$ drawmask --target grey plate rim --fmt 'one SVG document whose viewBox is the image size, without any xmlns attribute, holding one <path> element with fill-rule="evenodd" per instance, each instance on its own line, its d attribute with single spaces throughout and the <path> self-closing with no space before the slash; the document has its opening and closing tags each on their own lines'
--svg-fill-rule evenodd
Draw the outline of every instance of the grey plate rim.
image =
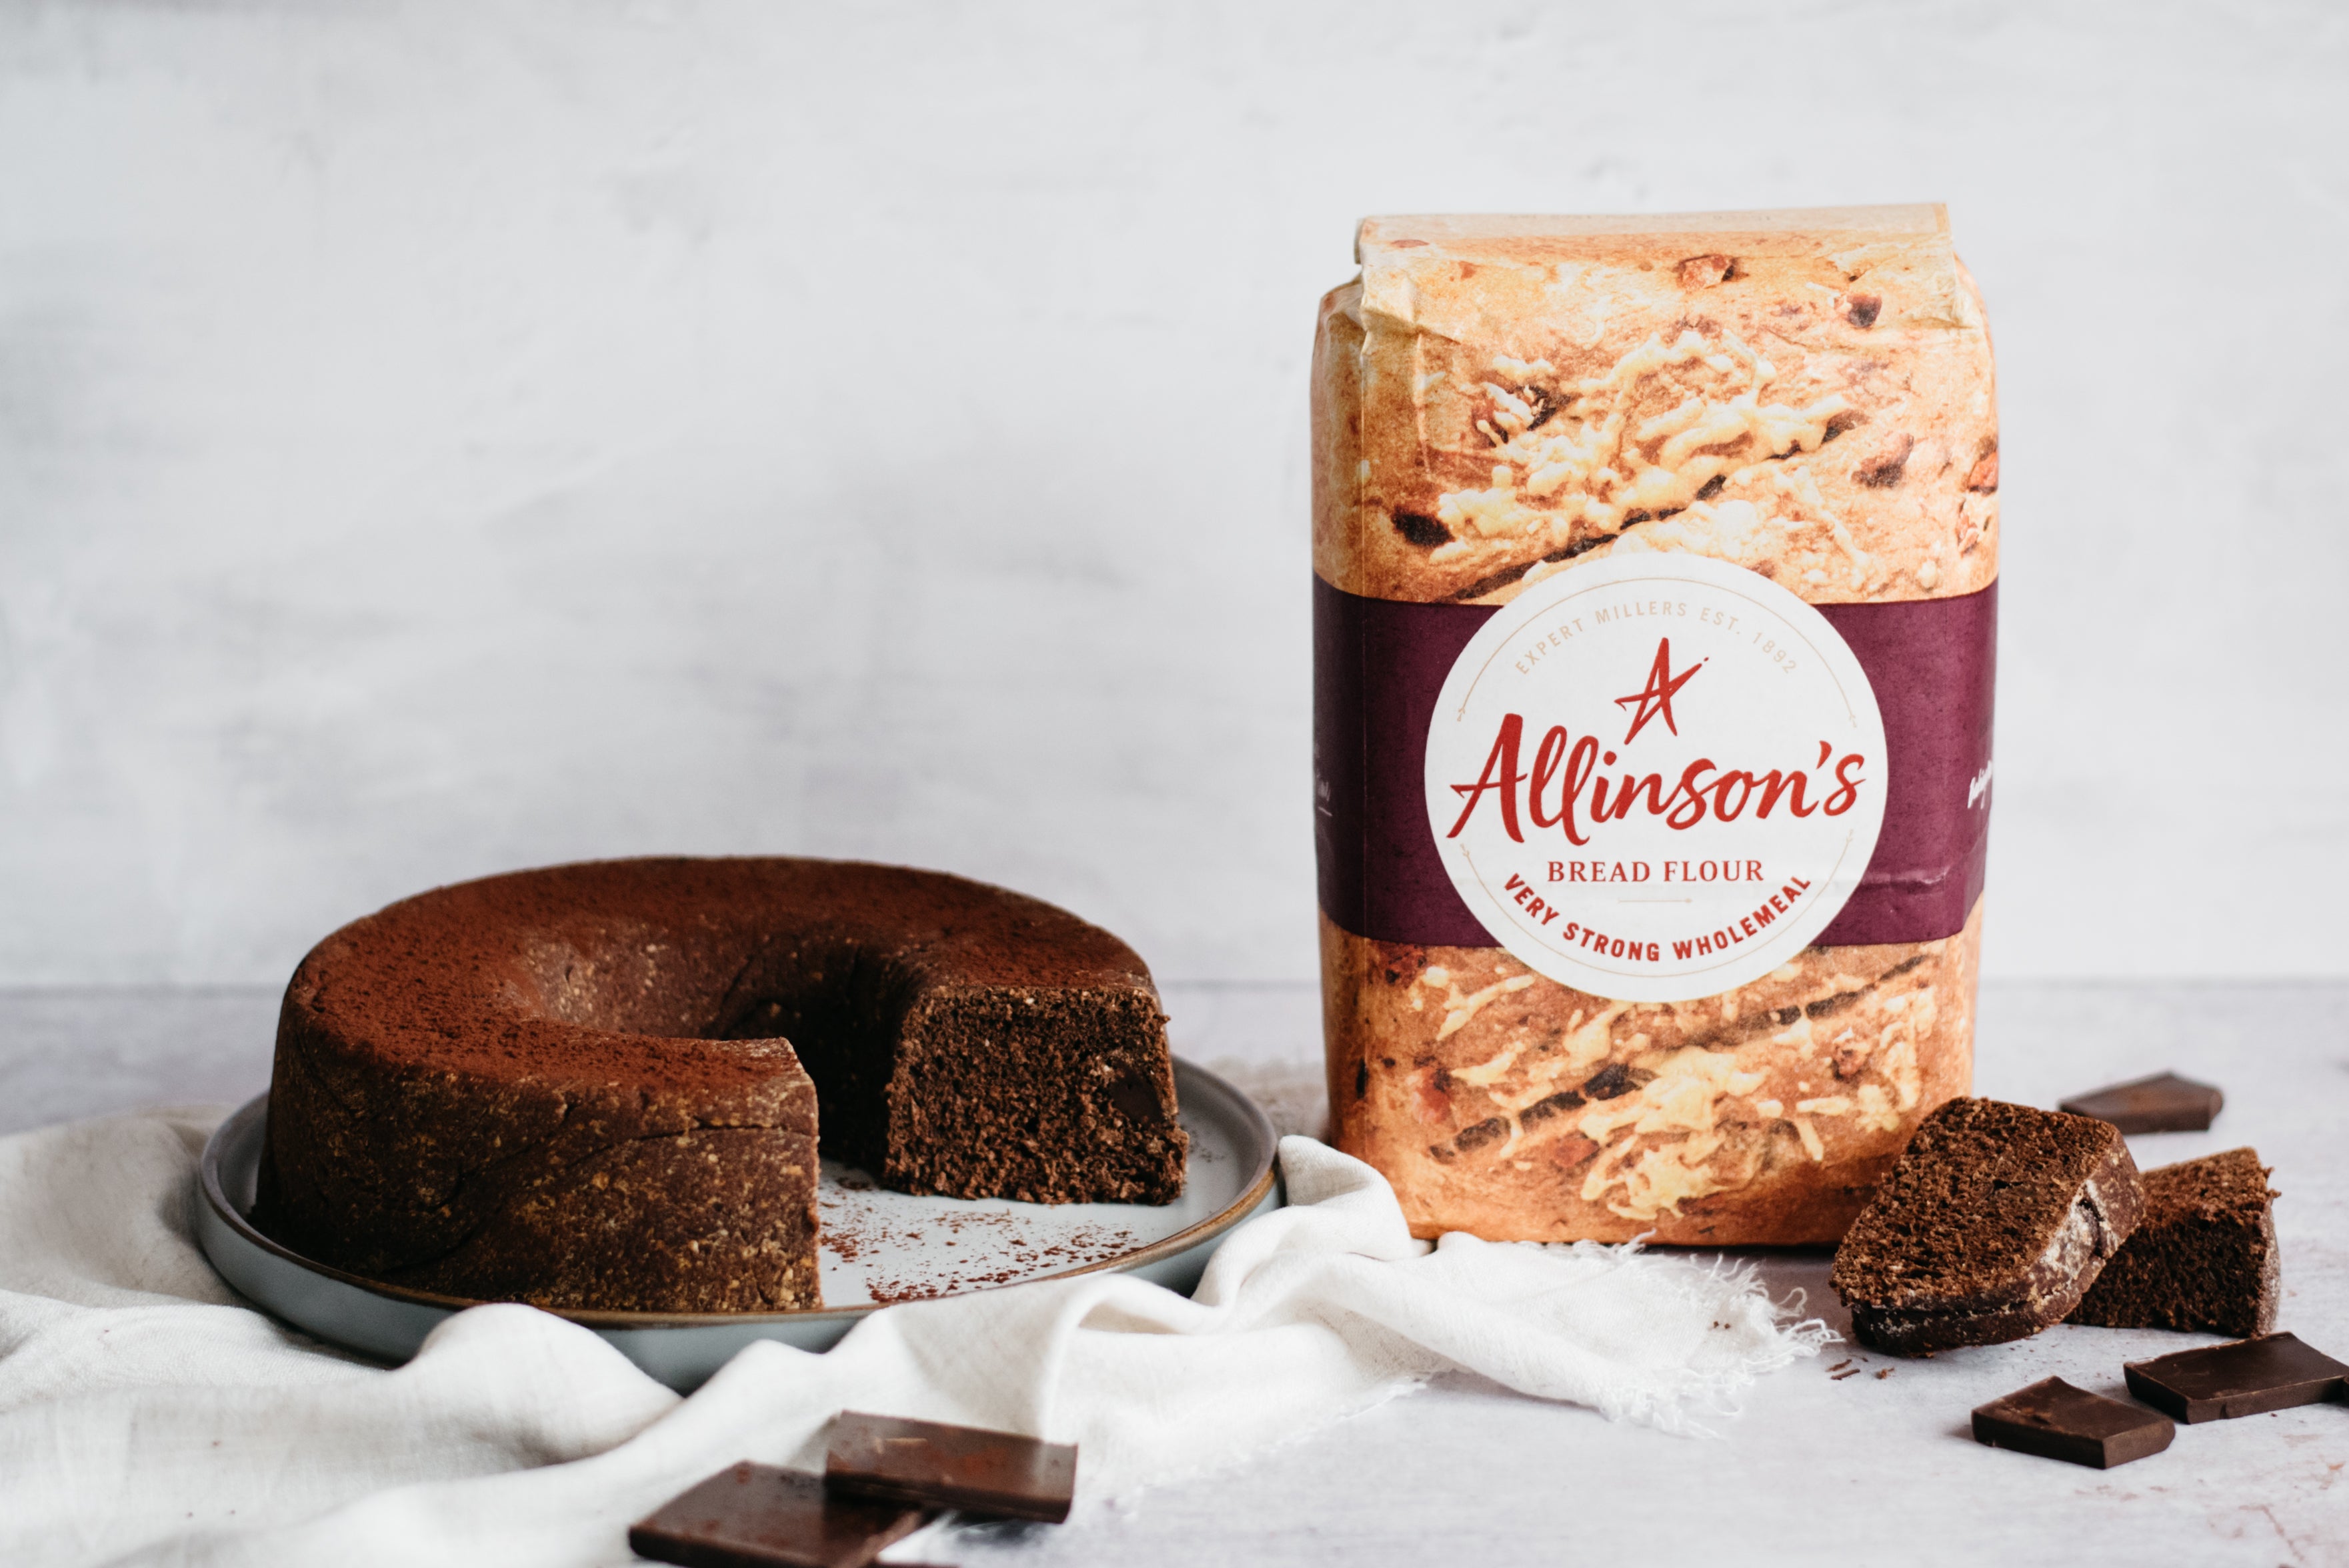
<svg viewBox="0 0 2349 1568">
<path fill-rule="evenodd" d="M 1133 1252 L 1022 1280 L 1019 1284 L 1105 1272 L 1131 1272 L 1174 1257 L 1217 1238 L 1256 1212 L 1276 1190 L 1278 1136 L 1261 1108 L 1223 1078 L 1178 1057 L 1172 1058 L 1179 1102 L 1203 1090 L 1202 1098 L 1217 1100 L 1259 1136 L 1259 1153 L 1242 1193 L 1218 1213 Z M 269 1095 L 264 1091 L 225 1118 L 207 1140 L 200 1162 L 200 1191 L 215 1218 L 243 1243 L 314 1274 L 387 1300 L 454 1313 L 493 1303 L 381 1283 L 314 1260 L 262 1233 L 228 1197 L 220 1173 L 225 1148 L 245 1137 L 248 1125 L 265 1122 Z M 888 1305 L 877 1303 L 850 1307 L 805 1309 L 776 1313 L 702 1314 L 539 1308 L 559 1317 L 596 1330 L 752 1328 L 761 1325 L 811 1328 L 840 1325 L 845 1329 Z M 937 1300 L 978 1292 L 952 1291 Z"/>
</svg>

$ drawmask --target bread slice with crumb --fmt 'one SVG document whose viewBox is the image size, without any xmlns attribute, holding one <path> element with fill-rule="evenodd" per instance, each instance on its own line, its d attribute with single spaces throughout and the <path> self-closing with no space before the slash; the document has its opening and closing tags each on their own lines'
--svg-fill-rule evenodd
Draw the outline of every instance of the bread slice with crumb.
<svg viewBox="0 0 2349 1568">
<path fill-rule="evenodd" d="M 1872 1347 L 1904 1356 L 2024 1338 L 2070 1315 L 2138 1222 L 2145 1201 L 2142 1181 L 2118 1130 L 2091 1119 L 1988 1099 L 1959 1098 L 1930 1115 L 1837 1249 L 1830 1283 L 1852 1312 L 1855 1336 Z"/>
<path fill-rule="evenodd" d="M 2094 1283 L 2069 1321 L 2097 1326 L 2213 1332 L 2250 1338 L 2273 1331 L 2280 1297 L 2280 1264 L 2268 1175 L 2254 1149 L 2242 1148 L 2161 1168 L 2143 1175 L 2146 1206 L 2138 1226 Z"/>
</svg>

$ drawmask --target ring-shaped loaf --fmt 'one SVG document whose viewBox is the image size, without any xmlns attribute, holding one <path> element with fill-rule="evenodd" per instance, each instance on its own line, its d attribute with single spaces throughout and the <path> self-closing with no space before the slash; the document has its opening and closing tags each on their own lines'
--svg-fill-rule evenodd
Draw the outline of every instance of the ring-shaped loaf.
<svg viewBox="0 0 2349 1568">
<path fill-rule="evenodd" d="M 902 1191 L 1043 1202 L 1172 1202 L 1182 1191 L 1185 1156 L 1160 1002 L 1145 965 L 1117 937 L 1040 901 L 943 873 L 812 859 L 667 859 L 601 861 L 514 873 L 434 890 L 355 922 L 321 941 L 295 972 L 281 1013 L 256 1220 L 307 1256 L 369 1277 L 463 1296 L 617 1311 L 772 1311 L 821 1305 L 816 1259 L 818 1149 Z"/>
</svg>

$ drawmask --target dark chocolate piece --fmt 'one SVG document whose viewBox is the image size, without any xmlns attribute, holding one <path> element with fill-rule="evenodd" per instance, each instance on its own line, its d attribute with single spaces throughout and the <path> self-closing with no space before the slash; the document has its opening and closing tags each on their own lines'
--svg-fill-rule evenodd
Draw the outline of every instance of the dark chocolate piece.
<svg viewBox="0 0 2349 1568">
<path fill-rule="evenodd" d="M 925 1522 L 930 1514 L 920 1508 L 830 1495 L 822 1477 L 745 1461 L 695 1486 L 629 1529 L 629 1546 L 641 1556 L 695 1568 L 862 1568 L 886 1547 Z"/>
<path fill-rule="evenodd" d="M 2094 1394 L 2051 1377 L 1972 1410 L 1972 1429 L 1979 1443 L 2106 1470 L 2158 1453 L 2170 1446 L 2175 1429 L 2171 1419 L 2143 1408 Z"/>
<path fill-rule="evenodd" d="M 1959 1099 L 1929 1115 L 1837 1249 L 1830 1282 L 1852 1312 L 1855 1337 L 1868 1346 L 1902 1356 L 2023 1338 L 2068 1315 L 2136 1223 L 2143 1194 L 2137 1171 L 2118 1131 L 2102 1121 L 1985 1099 Z"/>
<path fill-rule="evenodd" d="M 1019 1435 L 933 1422 L 850 1412 L 840 1417 L 826 1455 L 825 1483 L 838 1492 L 1056 1523 L 1066 1520 L 1072 1501 L 1077 1447 L 1048 1443 Z"/>
<path fill-rule="evenodd" d="M 2267 1174 L 2255 1151 L 2246 1147 L 2145 1172 L 2146 1208 L 2134 1233 L 2094 1283 L 2069 1321 L 2097 1326 L 2217 1332 L 2243 1338 L 2273 1330 L 2280 1295 L 2280 1265 Z"/>
<path fill-rule="evenodd" d="M 2124 1372 L 2132 1395 L 2189 1424 L 2261 1414 L 2344 1397 L 2344 1378 L 2349 1378 L 2349 1367 L 2307 1346 L 2291 1333 L 2280 1333 L 2220 1346 L 2183 1351 L 2146 1361 L 2124 1364 Z"/>
<path fill-rule="evenodd" d="M 2208 1129 L 2225 1102 L 2220 1089 L 2167 1072 L 2153 1077 L 2106 1088 L 2060 1102 L 2062 1111 L 2110 1122 L 2126 1134 Z"/>
</svg>

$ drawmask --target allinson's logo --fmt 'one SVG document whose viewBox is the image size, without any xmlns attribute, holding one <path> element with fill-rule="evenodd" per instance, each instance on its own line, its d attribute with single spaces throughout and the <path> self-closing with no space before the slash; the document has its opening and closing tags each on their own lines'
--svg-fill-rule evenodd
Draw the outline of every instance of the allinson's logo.
<svg viewBox="0 0 2349 1568">
<path fill-rule="evenodd" d="M 1671 671 L 1670 642 L 1668 637 L 1660 639 L 1647 686 L 1636 693 L 1614 699 L 1618 707 L 1638 706 L 1622 744 L 1628 747 L 1652 717 L 1661 716 L 1673 734 L 1679 734 L 1671 708 L 1671 698 L 1702 665 L 1702 660 L 1675 677 Z"/>
<path fill-rule="evenodd" d="M 1457 658 L 1431 723 L 1425 764 L 1430 824 L 1455 888 L 1497 942 L 1537 971 L 1593 995 L 1634 1001 L 1678 1001 L 1716 994 L 1765 975 L 1816 937 L 1857 887 L 1875 845 L 1884 811 L 1885 744 L 1873 693 L 1851 652 L 1817 612 L 1767 579 L 1707 557 L 1649 554 L 1609 558 L 1545 579 L 1498 612 Z"/>
</svg>

